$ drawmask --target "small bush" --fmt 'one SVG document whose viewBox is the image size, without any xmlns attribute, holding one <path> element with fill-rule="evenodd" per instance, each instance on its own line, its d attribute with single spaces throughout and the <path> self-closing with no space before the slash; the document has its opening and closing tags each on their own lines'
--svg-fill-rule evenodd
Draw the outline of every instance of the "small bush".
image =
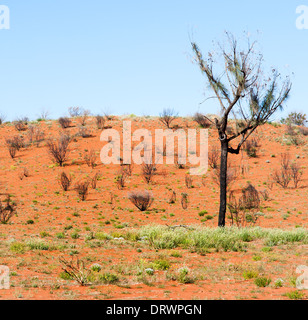
<svg viewBox="0 0 308 320">
<path fill-rule="evenodd" d="M 190 175 L 186 175 L 185 178 L 185 184 L 188 189 L 192 188 L 193 186 L 192 184 L 193 180 L 191 176 Z"/>
<path fill-rule="evenodd" d="M 77 128 L 79 128 L 78 131 L 78 136 L 81 136 L 83 138 L 88 138 L 92 137 L 92 134 L 90 129 L 82 125 L 81 125 Z"/>
<path fill-rule="evenodd" d="M 128 177 L 128 175 L 125 170 L 121 169 L 121 171 L 119 171 L 117 175 L 114 179 L 114 180 L 116 184 L 118 189 L 121 190 L 125 188 L 126 181 Z"/>
<path fill-rule="evenodd" d="M 294 187 L 297 188 L 301 180 L 303 173 L 301 170 L 301 168 L 298 163 L 294 162 L 290 165 L 290 174 L 294 184 Z"/>
<path fill-rule="evenodd" d="M 170 198 L 169 203 L 170 204 L 174 204 L 176 201 L 176 192 L 174 191 L 173 190 Z"/>
<path fill-rule="evenodd" d="M 208 157 L 209 165 L 212 169 L 217 169 L 219 167 L 220 153 L 219 149 L 216 147 L 213 147 L 209 153 Z"/>
<path fill-rule="evenodd" d="M 5 114 L 1 113 L 0 114 L 0 125 L 1 125 L 5 122 L 6 116 Z"/>
<path fill-rule="evenodd" d="M 37 148 L 40 144 L 44 139 L 45 135 L 44 131 L 39 127 L 41 126 L 29 126 L 29 128 L 27 132 L 28 140 L 30 144 L 36 144 Z"/>
<path fill-rule="evenodd" d="M 91 270 L 95 272 L 100 272 L 102 268 L 101 265 L 97 264 L 95 264 L 91 266 Z"/>
<path fill-rule="evenodd" d="M 242 194 L 239 199 L 236 199 L 233 191 L 230 192 L 228 201 L 227 205 L 230 212 L 231 225 L 235 224 L 239 227 L 241 227 L 256 223 L 259 217 L 257 213 L 260 209 L 261 200 L 260 200 L 259 193 L 253 185 L 248 184 L 248 186 L 242 189 Z"/>
<path fill-rule="evenodd" d="M 84 262 L 78 258 L 76 259 L 76 263 L 73 259 L 70 261 L 65 260 L 67 259 L 61 258 L 59 260 L 61 264 L 64 273 L 67 274 L 70 279 L 73 279 L 77 281 L 81 286 L 85 286 L 88 282 L 88 277 L 90 273 L 86 268 Z"/>
<path fill-rule="evenodd" d="M 171 126 L 171 124 L 177 117 L 178 115 L 178 113 L 176 113 L 174 109 L 164 109 L 162 113 L 160 113 L 159 121 L 163 123 L 169 130 Z"/>
<path fill-rule="evenodd" d="M 258 151 L 261 146 L 259 142 L 256 138 L 251 138 L 251 139 L 246 141 L 244 145 L 244 149 L 249 157 L 254 158 L 258 157 L 257 156 Z"/>
<path fill-rule="evenodd" d="M 152 204 L 154 199 L 151 194 L 147 191 L 146 190 L 144 191 L 135 191 L 128 194 L 128 198 L 141 212 L 148 210 L 151 205 Z"/>
<path fill-rule="evenodd" d="M 186 210 L 188 207 L 189 200 L 188 199 L 188 194 L 186 193 L 182 193 L 181 196 L 181 202 L 182 208 Z"/>
<path fill-rule="evenodd" d="M 18 242 L 14 241 L 15 242 L 11 243 L 10 248 L 11 251 L 18 254 L 23 254 L 26 250 L 26 245 L 23 243 Z"/>
<path fill-rule="evenodd" d="M 74 188 L 77 193 L 79 197 L 82 201 L 85 201 L 88 195 L 89 187 L 90 183 L 87 179 L 86 181 L 81 181 L 76 184 Z"/>
<path fill-rule="evenodd" d="M 96 153 L 95 150 L 91 149 L 91 150 L 85 153 L 84 155 L 84 159 L 86 163 L 89 167 L 95 168 L 96 164 L 96 162 L 97 158 L 98 158 Z"/>
<path fill-rule="evenodd" d="M 206 116 L 200 113 L 196 113 L 193 118 L 193 120 L 197 122 L 202 128 L 206 128 L 206 129 L 211 127 L 212 123 Z"/>
<path fill-rule="evenodd" d="M 97 128 L 101 130 L 104 129 L 105 125 L 105 117 L 100 115 L 98 115 L 95 117 Z"/>
<path fill-rule="evenodd" d="M 115 283 L 119 281 L 119 277 L 115 274 L 111 273 L 104 273 L 104 274 L 100 276 L 100 280 L 105 283 L 110 284 Z"/>
<path fill-rule="evenodd" d="M 258 277 L 260 278 L 256 278 L 254 282 L 255 282 L 255 284 L 259 287 L 266 287 L 270 285 L 271 281 L 271 279 L 270 278 L 262 277 Z"/>
<path fill-rule="evenodd" d="M 14 137 L 6 138 L 5 141 L 6 145 L 10 154 L 10 155 L 13 160 L 16 156 L 17 151 L 18 151 L 26 146 L 25 145 L 23 138 L 19 136 L 12 136 Z"/>
<path fill-rule="evenodd" d="M 151 181 L 152 181 L 154 176 L 157 172 L 157 169 L 156 164 L 148 163 L 143 163 L 141 169 L 143 178 L 148 185 Z"/>
<path fill-rule="evenodd" d="M 71 125 L 71 120 L 69 118 L 65 117 L 62 117 L 58 119 L 58 121 L 60 125 L 63 129 L 66 129 L 70 127 Z"/>
<path fill-rule="evenodd" d="M 98 181 L 100 177 L 100 173 L 98 171 L 93 177 L 91 180 L 91 185 L 92 189 L 96 189 L 97 185 L 97 181 Z"/>
<path fill-rule="evenodd" d="M 294 291 L 286 293 L 286 295 L 289 299 L 294 300 L 301 300 L 305 298 L 305 293 L 303 292 L 301 292 L 297 290 Z"/>
<path fill-rule="evenodd" d="M 171 266 L 170 261 L 169 261 L 165 259 L 157 259 L 159 260 L 155 260 L 152 264 L 154 269 L 159 270 L 168 270 Z"/>
<path fill-rule="evenodd" d="M 69 152 L 69 145 L 71 141 L 71 138 L 67 135 L 61 135 L 59 139 L 55 140 L 56 141 L 49 139 L 47 142 L 47 146 L 49 153 L 54 161 L 61 166 L 63 166 L 65 161 L 67 160 L 67 156 Z"/>
<path fill-rule="evenodd" d="M 195 282 L 195 278 L 190 276 L 189 275 L 189 269 L 185 267 L 178 270 L 177 282 L 184 284 L 190 284 Z"/>
<path fill-rule="evenodd" d="M 17 209 L 17 204 L 12 201 L 10 195 L 7 195 L 6 199 L 3 201 L 0 200 L 0 223 L 3 224 L 7 224 L 13 216 L 17 214 L 16 207 Z"/>
<path fill-rule="evenodd" d="M 26 131 L 27 129 L 28 124 L 29 120 L 27 117 L 23 117 L 25 118 L 17 119 L 14 123 L 15 129 L 18 131 Z"/>
<path fill-rule="evenodd" d="M 59 181 L 61 186 L 64 191 L 68 191 L 72 181 L 72 177 L 70 176 L 66 176 L 68 175 L 64 172 L 62 172 L 60 176 L 60 177 Z"/>
<path fill-rule="evenodd" d="M 306 127 L 300 127 L 299 130 L 302 135 L 307 136 L 308 136 L 308 128 Z"/>
<path fill-rule="evenodd" d="M 79 119 L 79 123 L 83 126 L 85 126 L 88 118 L 91 114 L 89 110 L 82 110 L 82 113 Z"/>
<path fill-rule="evenodd" d="M 248 280 L 257 278 L 259 275 L 259 273 L 257 271 L 253 270 L 247 270 L 243 272 L 243 276 L 245 280 Z"/>
</svg>

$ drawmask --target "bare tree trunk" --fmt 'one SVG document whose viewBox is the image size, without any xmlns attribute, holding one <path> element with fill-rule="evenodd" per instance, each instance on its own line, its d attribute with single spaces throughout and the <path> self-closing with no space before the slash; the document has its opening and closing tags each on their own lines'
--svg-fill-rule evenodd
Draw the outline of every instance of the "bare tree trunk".
<svg viewBox="0 0 308 320">
<path fill-rule="evenodd" d="M 227 171 L 228 151 L 228 142 L 226 139 L 221 141 L 221 156 L 220 177 L 220 203 L 219 218 L 219 222 L 218 226 L 221 227 L 225 227 L 225 218 L 227 206 Z"/>
</svg>

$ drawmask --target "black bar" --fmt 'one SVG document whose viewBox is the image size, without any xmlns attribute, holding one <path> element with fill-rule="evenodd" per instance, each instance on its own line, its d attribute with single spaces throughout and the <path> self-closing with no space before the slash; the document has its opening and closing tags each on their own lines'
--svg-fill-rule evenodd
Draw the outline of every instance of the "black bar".
<svg viewBox="0 0 308 320">
<path fill-rule="evenodd" d="M 207 301 L 157 301 L 153 300 L 141 301 L 77 301 L 0 301 L 0 307 L 3 312 L 7 311 L 12 319 L 20 313 L 24 318 L 27 314 L 32 317 L 40 317 L 48 315 L 49 317 L 62 318 L 65 316 L 71 318 L 76 317 L 80 318 L 84 314 L 88 319 L 92 316 L 98 319 L 201 319 L 205 320 L 232 319 L 250 319 L 252 316 L 258 319 L 273 319 L 277 320 L 287 318 L 288 312 L 292 311 L 292 318 L 304 315 L 307 310 L 307 301 Z"/>
</svg>

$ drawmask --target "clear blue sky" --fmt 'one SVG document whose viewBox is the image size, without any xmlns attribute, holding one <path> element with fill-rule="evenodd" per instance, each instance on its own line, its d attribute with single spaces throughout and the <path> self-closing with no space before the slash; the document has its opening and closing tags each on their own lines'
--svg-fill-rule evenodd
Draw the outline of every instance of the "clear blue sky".
<svg viewBox="0 0 308 320">
<path fill-rule="evenodd" d="M 195 40 L 204 52 L 212 48 L 211 40 L 221 40 L 225 29 L 237 35 L 245 30 L 255 34 L 261 32 L 257 38 L 267 63 L 276 67 L 284 73 L 294 72 L 292 93 L 288 105 L 287 112 L 295 110 L 308 113 L 307 89 L 308 85 L 308 30 L 297 30 L 295 24 L 297 16 L 295 10 L 298 5 L 308 4 L 308 0 L 263 0 L 259 1 L 225 0 L 210 1 L 206 0 L 117 0 L 113 1 L 95 0 L 84 1 L 76 0 L 12 0 L 8 1 L 2 0 L 0 4 L 9 6 L 11 13 L 11 30 L 0 30 L 0 59 L 1 63 L 0 90 L 0 112 L 4 112 L 9 120 L 21 115 L 36 119 L 43 108 L 48 109 L 52 118 L 64 116 L 69 106 L 79 106 L 90 109 L 94 114 L 106 109 L 115 114 L 157 115 L 163 108 L 173 108 L 179 111 L 181 115 L 191 114 L 198 109 L 200 103 L 204 98 L 205 82 L 197 66 L 192 63 L 190 58 L 191 52 L 189 35 L 193 34 Z M 201 106 L 200 110 L 209 113 L 216 113 L 216 107 L 212 102 Z"/>
</svg>

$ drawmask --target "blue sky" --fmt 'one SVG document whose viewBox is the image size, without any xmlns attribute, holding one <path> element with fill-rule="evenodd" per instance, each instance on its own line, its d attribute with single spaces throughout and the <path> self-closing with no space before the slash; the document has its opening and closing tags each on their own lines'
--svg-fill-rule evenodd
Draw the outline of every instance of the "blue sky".
<svg viewBox="0 0 308 320">
<path fill-rule="evenodd" d="M 49 110 L 51 118 L 56 118 L 65 114 L 69 106 L 79 106 L 91 110 L 94 114 L 107 110 L 115 114 L 157 115 L 164 108 L 173 108 L 179 111 L 181 115 L 188 115 L 198 110 L 208 113 L 217 113 L 216 103 L 212 102 L 199 106 L 205 95 L 205 81 L 197 66 L 191 62 L 191 52 L 189 35 L 193 34 L 194 39 L 204 52 L 212 49 L 212 40 L 222 40 L 224 29 L 240 36 L 243 31 L 249 31 L 258 40 L 267 65 L 276 67 L 284 74 L 295 73 L 292 77 L 293 89 L 285 113 L 295 110 L 308 113 L 307 85 L 308 67 L 308 30 L 298 30 L 295 25 L 296 17 L 296 7 L 303 4 L 308 6 L 308 0 L 293 0 L 283 1 L 273 0 L 249 1 L 235 0 L 229 1 L 185 0 L 117 0 L 113 1 L 95 0 L 84 1 L 74 0 L 26 0 L 1 0 L 0 4 L 9 6 L 11 22 L 10 30 L 0 30 L 0 57 L 1 65 L 0 88 L 0 112 L 5 113 L 10 121 L 19 116 L 28 116 L 32 119 L 37 119 L 42 109 Z"/>
</svg>

